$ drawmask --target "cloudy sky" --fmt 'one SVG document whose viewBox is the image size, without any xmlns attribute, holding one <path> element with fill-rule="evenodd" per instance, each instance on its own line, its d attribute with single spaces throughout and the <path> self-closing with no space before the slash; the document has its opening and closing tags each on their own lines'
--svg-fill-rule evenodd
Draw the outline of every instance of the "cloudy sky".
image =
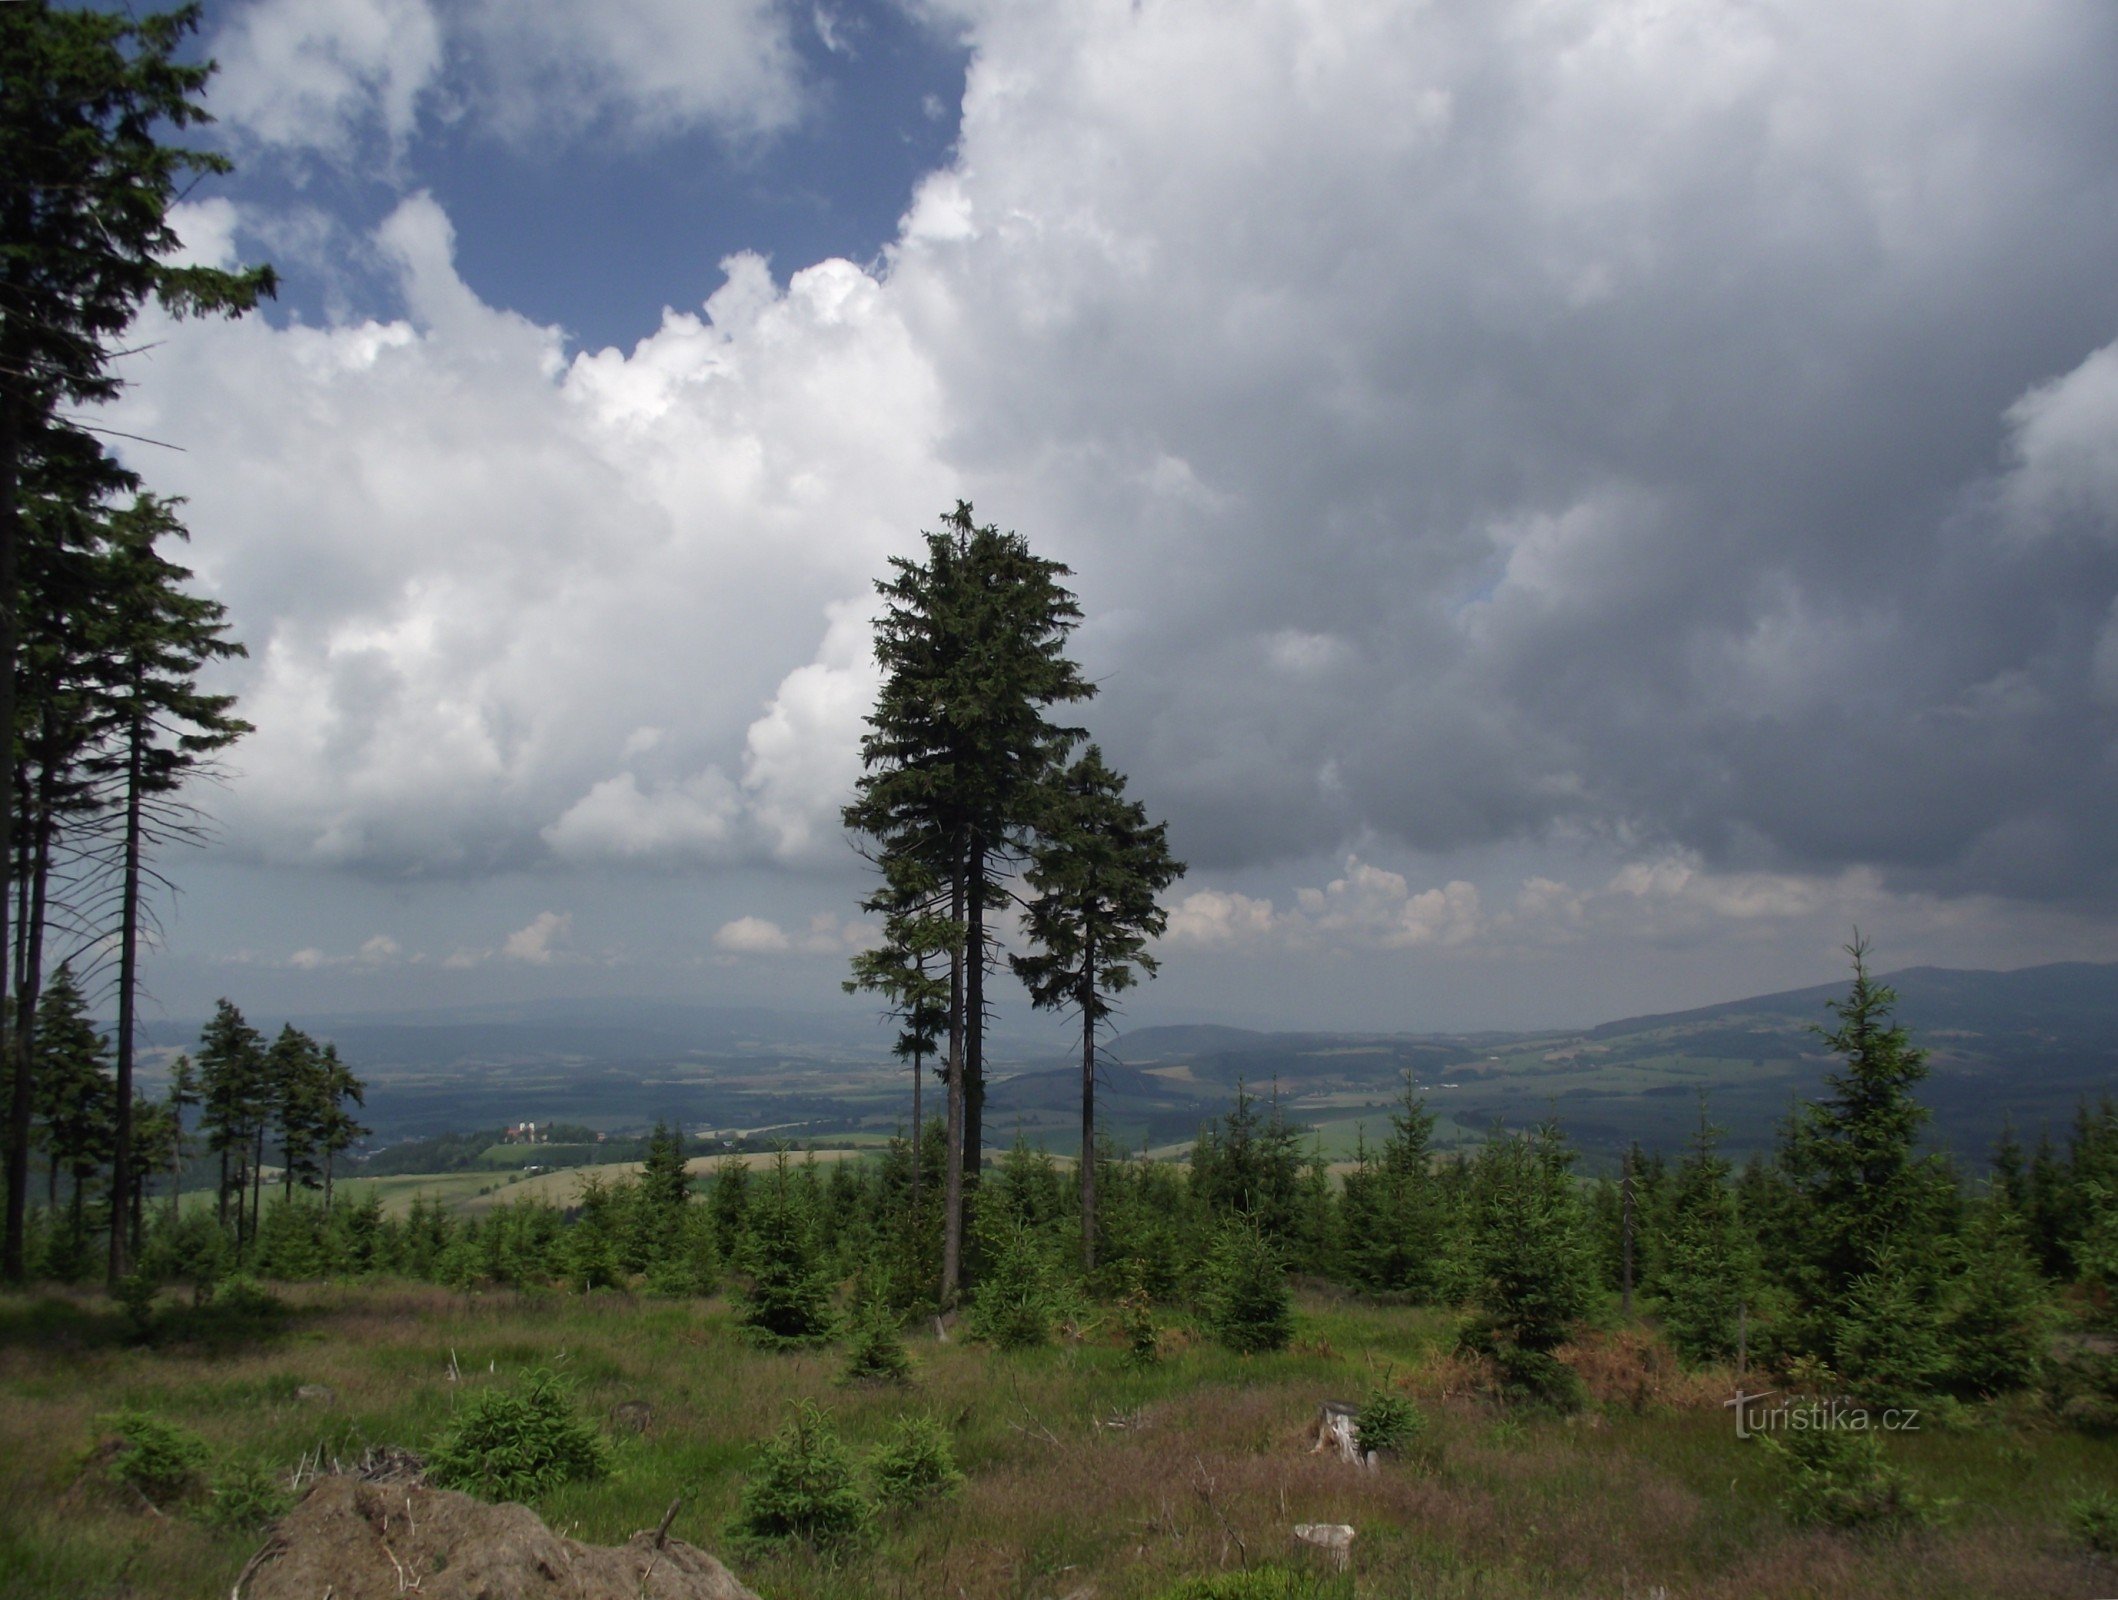
<svg viewBox="0 0 2118 1600">
<path fill-rule="evenodd" d="M 180 229 L 198 259 L 275 262 L 288 287 L 271 313 L 235 324 L 151 322 L 109 425 L 177 448 L 126 447 L 157 490 L 188 496 L 194 563 L 252 651 L 227 677 L 257 728 L 206 801 L 219 842 L 170 865 L 186 889 L 152 976 L 165 1009 L 352 1010 L 557 994 L 655 994 L 835 1005 L 863 875 L 838 822 L 871 694 L 871 582 L 959 497 L 1074 569 L 1093 731 L 1190 864 L 1140 1017 L 1416 1029 L 1582 1022 L 1834 978 L 1856 923 L 1888 966 L 2118 958 L 2118 20 L 2106 0 L 1396 0 L 600 0 L 208 0 L 216 138 L 239 167 L 191 196 Z"/>
</svg>

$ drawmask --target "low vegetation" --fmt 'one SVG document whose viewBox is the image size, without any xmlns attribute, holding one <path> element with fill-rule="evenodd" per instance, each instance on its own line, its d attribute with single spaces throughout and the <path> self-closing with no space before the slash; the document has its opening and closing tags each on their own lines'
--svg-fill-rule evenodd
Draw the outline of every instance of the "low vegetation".
<svg viewBox="0 0 2118 1600">
<path fill-rule="evenodd" d="M 0 1297 L 0 1581 L 0 1596 L 224 1597 L 258 1537 L 211 1514 L 215 1478 L 253 1462 L 277 1487 L 396 1448 L 438 1456 L 544 1369 L 569 1391 L 556 1410 L 595 1431 L 610 1470 L 548 1481 L 530 1501 L 552 1524 L 593 1543 L 618 1543 L 683 1500 L 672 1534 L 716 1551 L 773 1600 L 907 1593 L 1157 1600 L 1168 1594 L 1598 1596 L 1665 1589 L 1672 1596 L 2075 1596 L 2107 1589 L 2108 1498 L 2088 1489 L 2118 1474 L 2118 1443 L 2067 1427 L 2043 1396 L 2000 1402 L 1885 1440 L 1883 1459 L 1938 1515 L 1911 1538 L 1790 1516 L 1788 1470 L 1757 1440 L 1740 1440 L 1722 1399 L 1738 1384 L 1732 1368 L 1685 1371 L 1649 1332 L 1627 1325 L 1584 1334 L 1561 1353 L 1590 1391 L 1574 1417 L 1501 1406 L 1458 1352 L 1455 1317 L 1309 1287 L 1295 1294 L 1287 1349 L 1241 1356 L 1204 1337 L 1194 1316 L 1170 1307 L 1164 1359 L 1137 1366 L 1114 1318 L 1026 1352 L 918 1336 L 915 1386 L 840 1386 L 838 1350 L 763 1351 L 745 1338 L 731 1300 L 486 1289 L 381 1282 L 292 1288 L 280 1329 L 223 1354 L 180 1338 L 135 1345 L 116 1306 L 82 1293 Z M 1380 1381 L 1423 1417 L 1419 1446 L 1364 1470 L 1311 1447 L 1319 1401 L 1358 1399 Z M 100 1451 L 121 1405 L 196 1447 L 159 1448 L 151 1513 Z M 1351 1571 L 1339 1576 L 1292 1544 L 1292 1526 L 1342 1522 L 1357 1529 Z"/>
</svg>

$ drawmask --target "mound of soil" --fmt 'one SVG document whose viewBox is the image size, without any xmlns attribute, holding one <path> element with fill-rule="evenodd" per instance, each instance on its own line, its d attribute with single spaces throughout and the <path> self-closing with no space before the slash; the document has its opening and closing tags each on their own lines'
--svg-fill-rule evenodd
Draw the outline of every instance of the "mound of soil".
<svg viewBox="0 0 2118 1600">
<path fill-rule="evenodd" d="M 425 1600 L 759 1600 L 713 1557 L 689 1544 L 643 1532 L 617 1547 L 590 1546 L 555 1534 L 526 1506 L 486 1504 L 463 1494 L 414 1484 L 367 1483 L 349 1475 L 322 1478 L 298 1506 L 280 1521 L 235 1588 L 237 1600 L 396 1600 L 413 1593 Z"/>
</svg>

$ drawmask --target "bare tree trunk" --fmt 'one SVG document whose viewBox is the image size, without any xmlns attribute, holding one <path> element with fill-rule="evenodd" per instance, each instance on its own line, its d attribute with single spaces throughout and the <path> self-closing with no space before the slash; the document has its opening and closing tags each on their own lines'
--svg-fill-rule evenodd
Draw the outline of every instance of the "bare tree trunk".
<svg viewBox="0 0 2118 1600">
<path fill-rule="evenodd" d="M 34 1078 L 36 1017 L 40 992 L 44 917 L 49 855 L 49 805 L 39 805 L 22 886 L 27 889 L 27 908 L 17 934 L 22 948 L 15 997 L 14 1074 L 14 1102 L 11 1110 L 10 1145 L 19 1124 L 25 1218 L 27 1165 Z M 16 1220 L 12 1213 L 15 1185 L 11 1172 L 8 1250 L 11 1264 L 23 1247 L 15 1232 Z M 49 1207 L 55 1214 L 57 1155 L 53 1152 Z M 19 1273 L 9 1270 L 16 1282 L 26 1275 L 26 1260 Z M 11 797 L 17 792 L 11 780 L 5 786 Z"/>
<path fill-rule="evenodd" d="M 249 1222 L 249 1239 L 254 1242 L 257 1235 L 261 1218 L 261 1203 L 263 1154 L 266 1136 L 266 1114 L 260 1110 L 256 1131 L 251 1171 L 251 1196 Z"/>
<path fill-rule="evenodd" d="M 940 1304 L 945 1308 L 954 1304 L 960 1288 L 963 1234 L 965 1100 L 964 1071 L 964 948 L 960 939 L 951 955 L 949 1037 L 947 1071 L 947 1121 L 945 1147 L 944 1237 Z M 960 862 L 955 867 L 951 885 L 951 924 L 960 924 L 963 912 L 963 874 Z"/>
<path fill-rule="evenodd" d="M 964 1186 L 967 1195 L 976 1192 L 982 1170 L 985 1085 L 983 1073 L 985 864 L 986 854 L 983 838 L 974 838 L 967 865 L 965 952 L 965 1045 Z"/>
<path fill-rule="evenodd" d="M 922 1084 L 924 1068 L 923 1054 L 915 1049 L 912 1055 L 912 1162 L 910 1178 L 910 1203 L 913 1216 L 917 1219 L 922 1190 L 923 1156 Z"/>
<path fill-rule="evenodd" d="M 1083 1271 L 1092 1273 L 1096 1264 L 1096 1170 L 1094 1095 L 1096 1073 L 1093 992 L 1094 970 L 1092 941 L 1084 956 L 1084 990 L 1081 1006 L 1083 1033 L 1081 1121 L 1080 1197 Z"/>
<path fill-rule="evenodd" d="M 22 404 L 6 390 L 7 375 L 24 370 L 23 351 L 10 347 L 0 354 L 0 728 L 12 732 L 16 718 L 15 670 L 19 651 L 19 492 L 22 421 Z M 4 1245 L 0 1245 L 0 1278 L 19 1284 L 27 1275 L 25 1243 L 31 1123 L 32 1063 L 29 1054 L 17 1047 L 9 1063 L 11 1101 L 6 1136 L 6 1196 Z M 0 954 L 9 948 L 7 923 L 12 906 L 7 876 L 14 868 L 15 790 L 11 771 L 0 775 Z M 23 1032 L 18 1000 L 16 1019 L 17 1034 Z"/>
<path fill-rule="evenodd" d="M 137 708 L 128 731 L 125 831 L 120 916 L 120 965 L 117 1003 L 116 1080 L 117 1107 L 111 1178 L 112 1221 L 107 1266 L 107 1281 L 113 1286 L 131 1269 L 123 1220 L 133 1181 L 132 1166 L 135 997 L 137 982 L 137 942 L 141 860 L 142 750 L 145 733 Z M 135 708 L 140 690 L 138 669 L 134 671 Z"/>
</svg>

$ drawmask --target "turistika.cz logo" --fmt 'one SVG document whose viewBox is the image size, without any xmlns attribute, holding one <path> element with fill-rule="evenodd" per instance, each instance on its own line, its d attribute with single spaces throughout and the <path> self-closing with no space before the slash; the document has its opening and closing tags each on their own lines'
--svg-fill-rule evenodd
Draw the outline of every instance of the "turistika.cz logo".
<svg viewBox="0 0 2118 1600">
<path fill-rule="evenodd" d="M 1743 1438 L 1776 1433 L 1829 1431 L 1884 1432 L 1917 1431 L 1921 1411 L 1917 1408 L 1869 1408 L 1835 1397 L 1779 1396 L 1776 1390 L 1754 1395 L 1739 1393 L 1723 1405 L 1735 1412 L 1737 1437 Z"/>
</svg>

